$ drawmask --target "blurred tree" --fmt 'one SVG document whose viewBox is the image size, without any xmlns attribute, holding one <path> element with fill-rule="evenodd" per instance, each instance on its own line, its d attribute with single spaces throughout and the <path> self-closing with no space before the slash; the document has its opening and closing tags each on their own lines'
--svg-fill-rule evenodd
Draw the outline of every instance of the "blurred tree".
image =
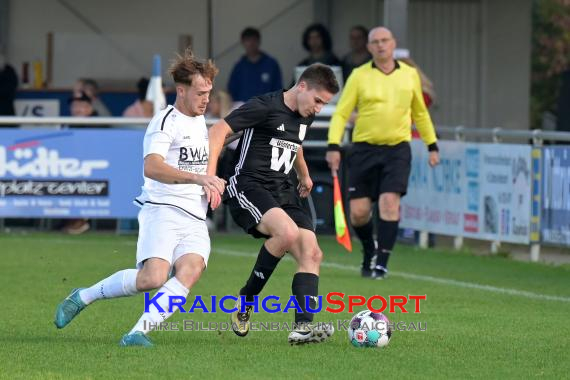
<svg viewBox="0 0 570 380">
<path fill-rule="evenodd" d="M 546 111 L 555 112 L 561 81 L 561 73 L 570 68 L 570 0 L 534 0 L 532 20 L 533 25 L 532 42 L 531 103 L 531 128 L 540 128 L 542 123 L 542 116 Z"/>
</svg>

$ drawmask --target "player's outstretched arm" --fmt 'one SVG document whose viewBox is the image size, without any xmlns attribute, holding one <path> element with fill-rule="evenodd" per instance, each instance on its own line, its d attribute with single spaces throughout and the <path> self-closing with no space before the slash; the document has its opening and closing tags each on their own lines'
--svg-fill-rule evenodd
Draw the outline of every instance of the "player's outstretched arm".
<svg viewBox="0 0 570 380">
<path fill-rule="evenodd" d="M 226 137 L 233 132 L 230 127 L 224 119 L 221 119 L 209 129 L 209 155 L 207 173 L 209 175 L 215 175 L 218 161 L 222 148 L 223 148 Z"/>
<path fill-rule="evenodd" d="M 215 176 L 197 174 L 183 171 L 174 168 L 164 162 L 164 159 L 160 154 L 153 153 L 146 156 L 144 160 L 144 173 L 145 177 L 167 184 L 198 184 L 211 191 L 216 191 L 222 195 L 225 187 L 225 181 L 222 179 Z"/>
</svg>

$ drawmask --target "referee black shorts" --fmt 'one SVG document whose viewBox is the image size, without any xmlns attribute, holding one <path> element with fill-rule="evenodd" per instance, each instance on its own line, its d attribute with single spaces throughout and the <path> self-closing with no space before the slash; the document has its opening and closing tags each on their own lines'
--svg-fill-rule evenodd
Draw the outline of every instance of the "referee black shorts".
<svg viewBox="0 0 570 380">
<path fill-rule="evenodd" d="M 389 192 L 394 193 L 398 193 L 403 196 L 407 193 L 408 180 L 411 169 L 411 148 L 409 142 L 403 142 L 393 146 L 385 145 L 374 145 L 366 143 L 354 143 L 349 153 L 347 161 L 348 166 L 349 188 L 349 199 L 366 198 L 370 198 L 374 202 L 378 198 L 380 194 Z"/>
<path fill-rule="evenodd" d="M 258 231 L 256 227 L 260 222 L 262 217 L 269 209 L 277 207 L 283 209 L 299 228 L 307 229 L 314 232 L 312 219 L 308 211 L 303 206 L 294 186 L 290 183 L 286 183 L 276 189 L 268 188 L 257 182 L 238 180 L 236 187 L 236 191 L 229 192 L 224 201 L 228 206 L 231 214 L 235 222 L 249 234 L 256 238 L 268 238 L 270 237 Z"/>
</svg>

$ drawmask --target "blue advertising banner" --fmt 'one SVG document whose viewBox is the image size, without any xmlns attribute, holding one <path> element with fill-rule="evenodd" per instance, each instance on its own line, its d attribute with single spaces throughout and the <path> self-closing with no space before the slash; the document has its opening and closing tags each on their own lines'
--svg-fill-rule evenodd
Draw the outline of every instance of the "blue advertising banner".
<svg viewBox="0 0 570 380">
<path fill-rule="evenodd" d="M 34 128 L 29 130 L 12 129 L 0 131 L 0 217 L 25 218 L 31 217 L 54 218 L 136 218 L 139 209 L 131 203 L 139 193 L 143 182 L 142 173 L 143 161 L 142 144 L 145 130 L 82 129 L 55 130 Z"/>
<path fill-rule="evenodd" d="M 543 148 L 542 207 L 541 224 L 542 226 L 541 233 L 543 242 L 570 246 L 570 146 L 557 146 Z"/>
<path fill-rule="evenodd" d="M 531 229 L 530 240 L 532 243 L 536 243 L 540 242 L 541 210 L 542 192 L 541 188 L 542 166 L 542 148 L 532 148 L 532 187 L 531 222 Z"/>
</svg>

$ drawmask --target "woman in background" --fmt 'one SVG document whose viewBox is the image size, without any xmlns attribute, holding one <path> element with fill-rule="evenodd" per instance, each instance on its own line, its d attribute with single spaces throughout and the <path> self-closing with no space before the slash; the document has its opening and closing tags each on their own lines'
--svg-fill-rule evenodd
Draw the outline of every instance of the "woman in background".
<svg viewBox="0 0 570 380">
<path fill-rule="evenodd" d="M 314 63 L 321 63 L 332 66 L 340 66 L 341 62 L 332 51 L 332 40 L 328 29 L 323 25 L 318 22 L 307 27 L 304 32 L 302 38 L 302 44 L 305 50 L 309 52 L 309 56 L 299 62 L 298 66 L 308 66 Z"/>
<path fill-rule="evenodd" d="M 142 77 L 137 83 L 138 99 L 132 104 L 124 110 L 123 115 L 125 117 L 142 117 L 151 118 L 153 115 L 153 106 L 152 102 L 146 100 L 146 94 L 149 83 L 149 79 Z"/>
<path fill-rule="evenodd" d="M 235 107 L 232 101 L 232 97 L 228 92 L 221 90 L 216 90 L 211 93 L 210 98 L 205 115 L 206 119 L 221 119 L 230 113 Z M 227 180 L 233 172 L 235 153 L 239 140 L 239 136 L 229 136 L 234 139 L 227 144 L 219 160 L 217 173 L 219 173 L 220 178 Z M 210 230 L 216 227 L 223 230 L 226 226 L 226 210 L 225 203 L 214 212 L 208 211 L 208 217 L 206 222 Z M 211 127 L 210 122 L 207 127 Z"/>
</svg>

